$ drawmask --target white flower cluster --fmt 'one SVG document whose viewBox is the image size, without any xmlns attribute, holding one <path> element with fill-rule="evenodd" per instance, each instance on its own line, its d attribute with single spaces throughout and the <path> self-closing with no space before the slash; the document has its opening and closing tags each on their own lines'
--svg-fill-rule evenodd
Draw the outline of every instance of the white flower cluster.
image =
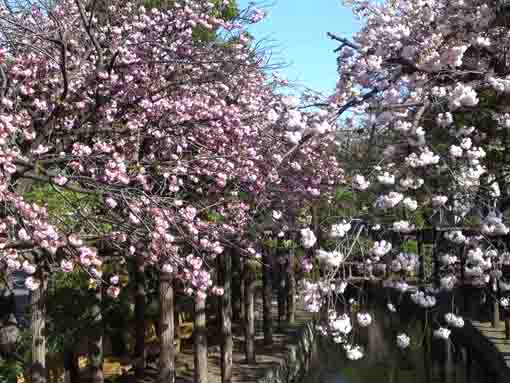
<svg viewBox="0 0 510 383">
<path fill-rule="evenodd" d="M 433 334 L 434 338 L 447 340 L 449 337 L 451 332 L 452 331 L 446 328 L 440 327 L 438 329 L 434 330 Z"/>
<path fill-rule="evenodd" d="M 335 284 L 335 286 L 334 291 L 340 294 L 342 294 L 344 293 L 346 288 L 347 288 L 348 283 L 347 282 L 342 280 L 343 281 L 337 281 Z"/>
<path fill-rule="evenodd" d="M 406 197 L 402 202 L 405 208 L 411 211 L 415 211 L 418 207 L 418 203 L 416 200 L 409 197 Z"/>
<path fill-rule="evenodd" d="M 451 274 L 441 277 L 440 281 L 440 285 L 441 289 L 447 291 L 451 291 L 455 286 L 457 282 L 457 279 L 455 275 Z"/>
<path fill-rule="evenodd" d="M 416 190 L 420 188 L 424 185 L 424 180 L 420 178 L 417 178 L 407 177 L 400 180 L 400 185 L 404 190 L 413 189 L 411 190 Z"/>
<path fill-rule="evenodd" d="M 410 345 L 410 341 L 411 341 L 410 337 L 406 334 L 405 333 L 401 333 L 396 336 L 397 346 L 401 349 L 407 349 Z"/>
<path fill-rule="evenodd" d="M 285 137 L 290 143 L 295 145 L 299 144 L 302 138 L 302 133 L 299 131 L 288 131 L 286 132 L 285 133 Z"/>
<path fill-rule="evenodd" d="M 404 271 L 402 272 L 410 273 L 417 270 L 418 264 L 418 257 L 415 253 L 410 253 L 400 252 L 396 257 L 391 264 L 391 270 L 394 272 L 399 272 Z"/>
<path fill-rule="evenodd" d="M 467 51 L 468 47 L 467 45 L 461 45 L 457 46 L 453 46 L 443 50 L 440 59 L 441 64 L 444 66 L 448 66 L 457 67 L 462 65 L 462 60 L 465 52 Z"/>
<path fill-rule="evenodd" d="M 409 290 L 410 287 L 408 283 L 402 280 L 398 281 L 395 281 L 393 284 L 393 288 L 402 293 L 403 293 Z"/>
<path fill-rule="evenodd" d="M 395 184 L 395 176 L 393 175 L 388 172 L 385 172 L 383 173 L 377 177 L 378 182 L 384 185 L 391 185 Z"/>
<path fill-rule="evenodd" d="M 391 243 L 386 241 L 387 240 L 383 240 L 379 241 L 375 241 L 373 245 L 371 250 L 371 254 L 378 258 L 379 258 L 385 255 L 390 252 L 392 248 L 392 244 Z"/>
<path fill-rule="evenodd" d="M 401 133 L 406 133 L 410 132 L 413 126 L 413 124 L 412 123 L 407 121 L 397 120 L 394 124 L 393 129 Z"/>
<path fill-rule="evenodd" d="M 494 77 L 490 77 L 488 80 L 489 84 L 498 92 L 503 93 L 509 93 L 510 91 L 510 80 L 508 77 L 505 79 L 499 79 Z"/>
<path fill-rule="evenodd" d="M 336 343 L 346 343 L 346 337 L 352 330 L 352 326 L 351 321 L 348 315 L 344 314 L 338 317 L 335 312 L 330 312 L 328 316 L 328 321 L 329 327 L 333 337 L 333 341 Z"/>
<path fill-rule="evenodd" d="M 413 168 L 426 167 L 424 166 L 434 165 L 439 163 L 440 157 L 432 152 L 429 148 L 425 148 L 420 154 L 413 153 L 406 157 L 405 161 L 407 165 Z"/>
<path fill-rule="evenodd" d="M 338 251 L 330 251 L 330 252 L 320 249 L 316 251 L 316 255 L 320 262 L 326 266 L 332 268 L 338 268 L 340 265 L 344 260 L 344 255 Z"/>
<path fill-rule="evenodd" d="M 449 266 L 453 265 L 459 261 L 457 256 L 451 255 L 447 253 L 440 257 L 440 260 L 444 267 L 445 266 Z"/>
<path fill-rule="evenodd" d="M 466 238 L 460 230 L 454 230 L 456 231 L 451 231 L 447 232 L 444 234 L 445 238 L 452 242 L 456 244 L 461 244 L 465 243 L 467 239 Z"/>
<path fill-rule="evenodd" d="M 423 291 L 418 291 L 412 294 L 411 295 L 411 299 L 413 302 L 421 307 L 426 308 L 430 308 L 435 306 L 437 302 L 435 297 L 430 295 L 426 295 Z"/>
<path fill-rule="evenodd" d="M 303 289 L 302 297 L 305 310 L 312 312 L 319 312 L 321 305 L 321 298 L 320 287 L 318 283 L 311 283 L 305 280 L 303 283 Z"/>
<path fill-rule="evenodd" d="M 445 112 L 447 113 L 439 113 L 436 119 L 436 122 L 438 126 L 443 127 L 447 127 L 453 124 L 454 121 L 453 118 L 452 114 L 449 112 Z"/>
<path fill-rule="evenodd" d="M 481 36 L 477 36 L 477 37 L 473 39 L 472 44 L 475 45 L 483 47 L 488 47 L 491 45 L 491 41 L 490 38 Z"/>
<path fill-rule="evenodd" d="M 510 299 L 506 297 L 502 297 L 501 299 L 500 297 L 500 305 L 504 308 L 508 308 L 510 305 Z"/>
<path fill-rule="evenodd" d="M 343 238 L 351 228 L 351 226 L 350 222 L 346 222 L 345 219 L 343 222 L 336 224 L 332 225 L 330 233 L 330 236 L 334 238 Z"/>
<path fill-rule="evenodd" d="M 471 166 L 465 166 L 460 168 L 456 175 L 458 183 L 462 186 L 467 188 L 472 187 L 479 186 L 480 182 L 480 178 L 485 172 L 486 174 L 486 169 L 482 165 L 478 164 Z"/>
<path fill-rule="evenodd" d="M 462 328 L 464 325 L 464 321 L 462 317 L 458 316 L 453 313 L 446 313 L 444 317 L 447 324 L 452 327 L 457 328 Z"/>
<path fill-rule="evenodd" d="M 39 287 L 41 283 L 41 281 L 31 276 L 30 276 L 25 279 L 25 286 L 28 290 L 33 291 L 37 290 Z"/>
<path fill-rule="evenodd" d="M 393 208 L 399 204 L 403 199 L 404 197 L 401 193 L 395 192 L 391 192 L 387 194 L 379 196 L 376 201 L 375 203 L 375 207 L 377 208 L 384 209 L 389 209 Z"/>
<path fill-rule="evenodd" d="M 433 207 L 437 208 L 442 206 L 448 201 L 448 197 L 446 196 L 438 195 L 433 197 L 432 198 L 432 203 Z"/>
<path fill-rule="evenodd" d="M 479 101 L 476 91 L 470 86 L 460 83 L 455 86 L 450 96 L 450 104 L 453 109 L 459 108 L 463 106 L 467 107 L 471 107 L 477 105 Z"/>
<path fill-rule="evenodd" d="M 482 225 L 481 231 L 483 235 L 492 236 L 507 235 L 510 231 L 510 229 L 503 223 L 502 218 L 497 216 L 493 214 L 489 214 L 486 218 L 484 223 Z"/>
<path fill-rule="evenodd" d="M 355 175 L 352 180 L 352 186 L 354 189 L 362 191 L 368 189 L 369 185 L 370 187 L 370 182 L 367 180 L 366 180 L 364 176 L 360 175 Z"/>
<path fill-rule="evenodd" d="M 506 292 L 510 291 L 510 283 L 507 283 L 501 280 L 499 282 L 499 288 L 501 292 Z"/>
<path fill-rule="evenodd" d="M 305 229 L 301 229 L 300 233 L 301 233 L 302 244 L 304 248 L 310 248 L 314 246 L 317 240 L 317 239 L 313 231 L 308 228 L 303 228 Z"/>
<path fill-rule="evenodd" d="M 407 221 L 397 221 L 393 223 L 393 229 L 395 232 L 404 233 L 410 233 L 416 229 L 415 225 L 414 225 Z"/>
<path fill-rule="evenodd" d="M 349 360 L 358 360 L 362 358 L 363 356 L 363 349 L 358 345 L 343 344 L 345 345 L 343 347 L 346 352 L 346 355 Z"/>
<path fill-rule="evenodd" d="M 459 158 L 462 157 L 463 153 L 463 149 L 459 146 L 455 145 L 451 145 L 449 149 L 449 153 L 451 157 L 455 158 Z"/>
<path fill-rule="evenodd" d="M 469 250 L 467 256 L 467 263 L 476 267 L 479 267 L 482 271 L 486 271 L 491 269 L 492 265 L 491 254 L 493 253 L 484 253 L 478 246 L 477 248 Z"/>
<path fill-rule="evenodd" d="M 368 327 L 372 322 L 372 318 L 370 314 L 368 313 L 363 313 L 359 312 L 358 314 L 357 312 L 357 318 L 358 324 L 362 327 Z"/>
</svg>

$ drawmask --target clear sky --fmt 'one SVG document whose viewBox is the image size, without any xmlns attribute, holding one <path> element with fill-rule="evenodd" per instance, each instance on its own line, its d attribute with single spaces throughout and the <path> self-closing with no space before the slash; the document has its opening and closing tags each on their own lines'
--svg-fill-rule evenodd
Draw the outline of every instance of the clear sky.
<svg viewBox="0 0 510 383">
<path fill-rule="evenodd" d="M 258 40 L 263 39 L 265 44 L 272 46 L 276 62 L 285 62 L 288 66 L 280 71 L 283 77 L 316 90 L 329 94 L 333 91 L 336 80 L 336 55 L 333 51 L 338 45 L 326 36 L 326 32 L 333 32 L 344 37 L 349 37 L 359 29 L 359 22 L 349 10 L 342 6 L 341 0 L 266 0 L 263 4 L 270 6 L 264 8 L 268 13 L 267 18 L 248 29 Z M 250 2 L 249 0 L 237 0 L 240 8 L 246 8 Z"/>
</svg>

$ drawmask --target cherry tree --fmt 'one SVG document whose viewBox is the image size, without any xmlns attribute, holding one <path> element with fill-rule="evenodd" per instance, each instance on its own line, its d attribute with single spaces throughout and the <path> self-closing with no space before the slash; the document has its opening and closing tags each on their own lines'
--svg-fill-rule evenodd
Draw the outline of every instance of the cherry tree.
<svg viewBox="0 0 510 383">
<path fill-rule="evenodd" d="M 426 226 L 434 229 L 451 226 L 444 236 L 449 243 L 440 256 L 436 279 L 432 286 L 419 286 L 410 298 L 427 311 L 436 305 L 435 293 L 442 290 L 451 290 L 459 285 L 459 272 L 465 277 L 465 282 L 476 286 L 497 285 L 501 280 L 500 264 L 505 261 L 505 249 L 491 239 L 509 233 L 502 213 L 506 208 L 507 192 L 506 159 L 501 154 L 507 144 L 506 123 L 507 63 L 505 34 L 509 9 L 506 1 L 352 1 L 346 2 L 363 23 L 360 31 L 350 40 L 330 32 L 329 37 L 338 42 L 338 79 L 336 92 L 328 101 L 331 106 L 335 106 L 341 123 L 350 129 L 358 129 L 366 138 L 370 153 L 366 162 L 357 167 L 361 172 L 350 174 L 352 191 L 364 201 L 368 209 L 368 227 L 380 230 L 385 239 L 376 240 L 364 257 L 365 262 L 394 276 L 384 284 L 403 292 L 412 288 L 402 276 L 414 269 L 419 261 L 415 256 L 398 251 L 398 244 L 390 240 L 397 235 L 403 238 Z M 305 298 L 314 310 L 318 310 L 331 289 L 341 293 L 346 286 L 330 284 L 335 273 L 327 273 L 322 285 L 314 283 L 308 284 Z M 361 352 L 344 337 L 353 329 L 350 318 L 339 318 L 333 312 L 329 318 L 329 332 L 346 346 L 347 355 L 356 360 Z M 352 252 L 348 245 L 343 251 L 318 253 L 318 257 L 325 266 L 335 270 Z M 449 332 L 446 327 L 460 327 L 463 320 L 448 312 L 433 336 L 448 338 Z M 331 233 L 343 234 L 344 241 L 354 243 L 357 231 L 338 226 Z M 410 339 L 406 334 L 400 334 L 397 340 L 399 347 L 408 347 Z M 462 231 L 467 224 L 479 234 L 469 235 Z M 466 247 L 466 256 L 455 256 L 462 246 Z M 425 219 L 417 219 L 416 211 Z M 340 222 L 336 225 L 351 225 Z"/>
<path fill-rule="evenodd" d="M 173 324 L 173 285 L 179 285 L 185 293 L 195 296 L 197 313 L 205 308 L 205 296 L 210 292 L 221 294 L 221 289 L 214 287 L 210 271 L 210 261 L 223 252 L 229 238 L 243 231 L 250 213 L 250 204 L 238 197 L 242 193 L 257 195 L 265 188 L 268 170 L 260 153 L 271 152 L 268 148 L 273 120 L 267 117 L 274 94 L 269 78 L 262 71 L 265 61 L 253 52 L 240 22 L 218 19 L 210 11 L 214 4 L 201 2 L 177 2 L 169 9 L 147 9 L 134 3 L 110 2 L 98 12 L 96 2 L 61 1 L 52 8 L 42 9 L 36 6 L 20 13 L 7 7 L 1 8 L 2 58 L 2 196 L 5 205 L 2 263 L 6 273 L 22 268 L 30 275 L 26 283 L 35 298 L 42 296 L 48 279 L 54 271 L 68 272 L 78 268 L 89 274 L 100 301 L 103 288 L 113 298 L 119 294 L 120 288 L 118 275 L 103 275 L 102 268 L 106 253 L 121 266 L 124 258 L 136 258 L 139 274 L 143 274 L 143 265 L 148 264 L 160 269 L 161 352 L 160 363 L 162 380 L 172 380 L 174 375 Z M 27 202 L 23 195 L 39 184 L 46 184 L 68 204 L 75 222 L 64 222 L 60 216 L 52 216 L 44 206 Z M 205 381 L 207 372 L 202 313 L 198 324 L 196 381 Z M 44 381 L 44 343 L 34 339 L 34 363 L 43 369 L 33 376 L 35 381 Z M 197 27 L 207 30 L 220 29 L 226 32 L 225 40 L 202 40 L 193 33 Z M 66 191 L 92 196 L 96 203 L 87 207 L 66 200 Z M 101 336 L 94 343 L 97 360 L 93 365 L 95 381 L 101 381 Z M 40 329 L 44 326 L 43 307 L 33 325 Z M 252 10 L 246 16 L 250 22 L 259 21 L 260 14 Z"/>
</svg>

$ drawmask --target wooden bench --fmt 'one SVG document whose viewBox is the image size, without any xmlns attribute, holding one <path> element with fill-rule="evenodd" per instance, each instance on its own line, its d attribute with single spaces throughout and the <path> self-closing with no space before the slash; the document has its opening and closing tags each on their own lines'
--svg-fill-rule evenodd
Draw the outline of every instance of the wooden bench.
<svg viewBox="0 0 510 383">
<path fill-rule="evenodd" d="M 176 330 L 177 328 L 176 337 L 176 343 L 175 345 L 177 354 L 181 352 L 182 340 L 186 340 L 192 338 L 193 334 L 194 322 L 193 323 L 192 313 L 180 312 L 177 317 L 177 323 Z"/>
</svg>

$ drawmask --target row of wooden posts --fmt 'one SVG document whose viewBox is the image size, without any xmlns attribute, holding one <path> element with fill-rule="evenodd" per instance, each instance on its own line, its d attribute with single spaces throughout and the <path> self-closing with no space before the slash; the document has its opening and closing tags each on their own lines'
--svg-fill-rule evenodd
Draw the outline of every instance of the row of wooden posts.
<svg viewBox="0 0 510 383">
<path fill-rule="evenodd" d="M 246 361 L 254 364 L 256 360 L 255 345 L 255 300 L 258 283 L 258 274 L 262 274 L 263 324 L 264 343 L 269 346 L 273 340 L 273 316 L 272 303 L 275 289 L 277 291 L 278 311 L 277 317 L 278 325 L 295 324 L 296 298 L 295 253 L 291 248 L 286 250 L 286 263 L 275 262 L 277 249 L 264 249 L 262 260 L 255 262 L 242 257 L 238 249 L 230 248 L 217 257 L 217 285 L 224 289 L 224 293 L 218 300 L 221 336 L 220 352 L 221 356 L 221 382 L 227 383 L 232 381 L 233 347 L 232 321 L 242 324 L 245 336 L 244 347 Z M 158 323 L 159 353 L 159 382 L 174 383 L 176 370 L 175 361 L 176 354 L 175 341 L 179 335 L 178 326 L 175 322 L 175 282 L 172 274 L 161 272 L 159 278 L 159 319 Z M 45 281 L 42 288 L 34 291 L 31 295 L 31 304 L 32 360 L 30 373 L 31 383 L 47 383 L 46 357 L 47 353 L 46 338 L 46 328 L 47 322 L 44 297 L 47 283 Z M 134 306 L 135 316 L 135 342 L 132 363 L 136 379 L 143 379 L 146 372 L 146 316 L 147 280 L 144 257 L 139 255 L 136 261 Z M 208 382 L 206 300 L 195 297 L 193 319 L 194 365 L 194 383 L 204 383 Z M 104 383 L 103 362 L 104 327 L 101 309 L 102 289 L 98 288 L 96 292 L 96 304 L 90 309 L 95 322 L 92 325 L 94 335 L 88 339 L 88 369 L 91 383 Z M 77 383 L 80 378 L 73 362 L 64 362 L 65 367 L 69 371 L 71 383 Z M 64 361 L 69 360 L 68 355 L 64 355 Z"/>
<path fill-rule="evenodd" d="M 218 285 L 224 289 L 224 293 L 219 299 L 219 312 L 221 337 L 220 350 L 221 382 L 227 383 L 232 381 L 233 349 L 232 321 L 243 323 L 245 337 L 244 348 L 246 363 L 256 363 L 255 342 L 255 303 L 257 280 L 257 273 L 260 263 L 243 259 L 236 249 L 229 249 L 217 257 L 217 269 Z M 274 288 L 272 283 L 277 280 L 278 312 L 278 325 L 288 324 L 293 325 L 295 321 L 296 301 L 295 254 L 291 248 L 288 252 L 286 264 L 273 262 L 276 257 L 266 248 L 261 259 L 264 345 L 271 345 L 273 341 L 273 314 L 272 305 Z M 165 382 L 172 382 L 175 371 L 175 352 L 172 346 L 175 337 L 174 314 L 174 294 L 171 274 L 162 274 L 160 278 L 160 308 L 161 312 L 160 329 L 160 381 Z M 206 300 L 194 298 L 194 327 L 193 331 L 194 351 L 194 383 L 206 383 L 208 379 L 207 356 L 207 335 Z M 135 373 L 139 377 L 143 376 L 143 365 L 141 361 Z M 137 355 L 142 355 L 142 343 L 139 338 Z M 140 319 L 142 310 L 140 306 L 142 301 L 140 293 L 139 303 Z"/>
</svg>

